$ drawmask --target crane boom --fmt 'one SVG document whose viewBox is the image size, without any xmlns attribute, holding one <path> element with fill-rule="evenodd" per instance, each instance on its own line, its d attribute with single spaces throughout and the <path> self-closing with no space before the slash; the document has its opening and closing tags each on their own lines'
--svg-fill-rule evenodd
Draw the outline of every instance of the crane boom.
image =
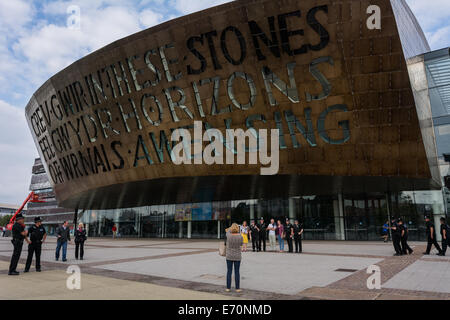
<svg viewBox="0 0 450 320">
<path fill-rule="evenodd" d="M 7 226 L 7 230 L 11 230 L 17 215 L 20 213 L 28 202 L 41 203 L 46 201 L 39 200 L 39 195 L 34 193 L 33 191 L 30 193 L 22 204 L 16 211 L 10 220 L 9 224 Z"/>
</svg>

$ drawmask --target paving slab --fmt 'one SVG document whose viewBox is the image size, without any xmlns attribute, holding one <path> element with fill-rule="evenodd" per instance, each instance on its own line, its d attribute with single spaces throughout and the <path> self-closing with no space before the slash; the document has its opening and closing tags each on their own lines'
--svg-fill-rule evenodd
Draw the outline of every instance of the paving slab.
<svg viewBox="0 0 450 320">
<path fill-rule="evenodd" d="M 383 287 L 390 288 L 408 290 L 450 293 L 450 264 L 446 261 L 441 262 L 418 260 L 400 272 L 384 284 Z"/>
<path fill-rule="evenodd" d="M 5 275 L 0 275 L 1 290 L 0 291 L 0 299 L 6 299 L 10 300 L 19 299 L 35 299 L 88 300 L 92 299 L 107 300 L 113 300 L 117 299 L 126 300 L 165 300 L 169 299 L 174 300 L 220 300 L 239 299 L 231 296 L 215 294 L 183 289 L 160 286 L 146 283 L 142 283 L 86 274 L 81 274 L 81 290 L 69 290 L 66 285 L 67 279 L 70 275 L 60 270 L 54 270 L 40 273 L 28 273 L 13 277 Z"/>
<path fill-rule="evenodd" d="M 285 294 L 295 294 L 312 286 L 325 286 L 331 283 L 344 278 L 353 272 L 340 272 L 336 269 L 347 269 L 360 270 L 380 261 L 382 259 L 309 255 L 304 254 L 258 253 L 248 252 L 243 255 L 241 270 L 241 287 L 254 290 L 267 291 Z M 213 252 L 196 255 L 190 259 L 186 257 L 173 257 L 155 260 L 147 260 L 99 266 L 97 268 L 142 274 L 221 285 L 225 285 L 226 265 L 225 259 Z"/>
</svg>

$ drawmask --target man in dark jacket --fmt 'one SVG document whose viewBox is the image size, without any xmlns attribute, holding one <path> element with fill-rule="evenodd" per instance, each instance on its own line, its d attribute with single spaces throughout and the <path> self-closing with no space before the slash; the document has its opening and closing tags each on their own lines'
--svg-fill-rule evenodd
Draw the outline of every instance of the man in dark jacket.
<svg viewBox="0 0 450 320">
<path fill-rule="evenodd" d="M 261 251 L 259 237 L 259 229 L 255 223 L 255 221 L 251 219 L 250 232 L 252 243 L 252 247 L 254 253 L 256 251 L 259 252 Z"/>
<path fill-rule="evenodd" d="M 8 274 L 11 275 L 19 275 L 16 269 L 22 250 L 24 240 L 27 236 L 28 232 L 29 231 L 25 230 L 24 217 L 20 213 L 15 217 L 15 222 L 12 228 L 12 238 L 11 242 L 12 242 L 14 248 L 12 256 Z"/>
<path fill-rule="evenodd" d="M 70 229 L 67 221 L 64 221 L 63 225 L 57 228 L 56 232 L 57 238 L 57 244 L 55 256 L 55 260 L 58 262 L 61 249 L 61 247 L 63 252 L 62 255 L 62 260 L 63 262 L 67 261 L 66 257 L 67 249 L 67 243 L 71 241 L 70 236 Z"/>
<path fill-rule="evenodd" d="M 440 230 L 442 241 L 442 250 L 440 254 L 438 255 L 445 256 L 447 249 L 447 247 L 449 243 L 449 239 L 448 235 L 449 231 L 450 231 L 448 226 L 444 217 L 441 217 L 440 219 L 441 227 L 440 225 Z"/>
<path fill-rule="evenodd" d="M 266 241 L 267 229 L 267 225 L 264 221 L 264 219 L 265 218 L 261 217 L 260 222 L 257 226 L 259 230 L 259 246 L 260 252 L 262 249 L 265 253 L 266 249 Z"/>
<path fill-rule="evenodd" d="M 403 254 L 407 254 L 407 253 L 411 254 L 413 253 L 413 249 L 409 246 L 407 242 L 408 238 L 408 229 L 406 225 L 404 224 L 402 219 L 400 217 L 398 220 L 398 227 L 400 228 L 401 236 L 401 246 L 402 252 Z"/>
<path fill-rule="evenodd" d="M 288 246 L 288 250 L 290 254 L 291 253 L 293 252 L 293 245 L 294 229 L 293 225 L 291 223 L 289 218 L 286 218 L 285 231 L 285 238 L 287 242 Z"/>
<path fill-rule="evenodd" d="M 424 252 L 425 255 L 429 255 L 432 247 L 432 245 L 434 245 L 438 251 L 438 255 L 439 255 L 443 252 L 442 251 L 436 239 L 436 232 L 435 227 L 430 218 L 430 216 L 426 216 L 425 218 L 426 224 L 427 243 L 427 247 L 426 252 Z"/>
<path fill-rule="evenodd" d="M 401 230 L 399 225 L 398 224 L 396 219 L 394 218 L 392 218 L 391 224 L 392 236 L 393 244 L 395 252 L 394 256 L 400 256 L 402 255 L 401 242 Z"/>
<path fill-rule="evenodd" d="M 33 226 L 29 227 L 28 232 L 29 243 L 28 248 L 28 254 L 24 272 L 29 272 L 32 262 L 33 254 L 35 254 L 36 262 L 36 271 L 39 272 L 41 271 L 40 258 L 41 256 L 42 244 L 45 240 L 47 236 L 45 228 L 42 225 L 40 217 L 35 217 L 34 221 L 35 223 Z"/>
</svg>

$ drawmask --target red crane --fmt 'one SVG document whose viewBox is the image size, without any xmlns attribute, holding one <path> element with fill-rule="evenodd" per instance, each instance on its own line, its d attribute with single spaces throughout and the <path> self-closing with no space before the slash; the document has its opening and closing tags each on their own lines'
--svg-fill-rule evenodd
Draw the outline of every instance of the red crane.
<svg viewBox="0 0 450 320">
<path fill-rule="evenodd" d="M 16 217 L 23 209 L 28 202 L 39 203 L 45 202 L 47 201 L 39 200 L 39 195 L 34 193 L 35 192 L 30 192 L 30 193 L 21 206 L 15 213 L 10 220 L 9 224 L 7 226 L 7 230 L 9 230 L 11 231 Z"/>
</svg>

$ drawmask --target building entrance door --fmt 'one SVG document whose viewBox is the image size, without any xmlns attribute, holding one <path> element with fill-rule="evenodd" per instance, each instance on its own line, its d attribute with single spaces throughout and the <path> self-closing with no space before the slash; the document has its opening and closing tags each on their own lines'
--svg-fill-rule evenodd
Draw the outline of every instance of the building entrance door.
<svg viewBox="0 0 450 320">
<path fill-rule="evenodd" d="M 344 196 L 344 209 L 345 231 L 345 236 L 346 240 L 352 240 L 356 241 L 369 240 L 375 241 L 380 240 L 382 231 L 383 225 L 389 219 L 386 198 L 385 194 L 364 194 L 362 195 L 348 195 Z"/>
</svg>

